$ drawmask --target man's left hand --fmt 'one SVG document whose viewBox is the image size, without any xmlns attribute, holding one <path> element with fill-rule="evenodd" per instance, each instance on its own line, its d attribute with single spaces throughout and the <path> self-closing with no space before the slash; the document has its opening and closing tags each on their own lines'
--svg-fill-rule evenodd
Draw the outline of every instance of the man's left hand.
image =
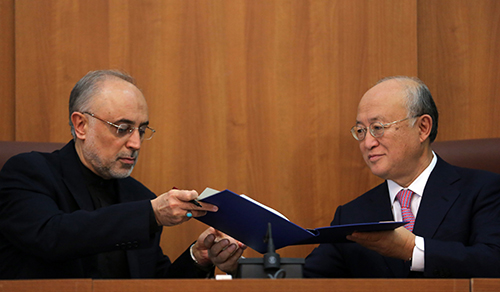
<svg viewBox="0 0 500 292">
<path fill-rule="evenodd" d="M 199 264 L 203 266 L 207 266 L 213 263 L 215 265 L 222 271 L 233 275 L 236 271 L 238 266 L 238 259 L 240 258 L 247 246 L 231 237 L 211 227 L 210 227 L 201 234 L 193 247 L 193 254 Z"/>
<path fill-rule="evenodd" d="M 407 260 L 411 259 L 413 254 L 413 250 L 415 246 L 415 235 L 404 227 L 400 227 L 396 229 L 389 231 L 363 232 L 355 232 L 351 235 L 347 235 L 347 239 L 355 242 L 384 256 L 400 259 Z"/>
</svg>

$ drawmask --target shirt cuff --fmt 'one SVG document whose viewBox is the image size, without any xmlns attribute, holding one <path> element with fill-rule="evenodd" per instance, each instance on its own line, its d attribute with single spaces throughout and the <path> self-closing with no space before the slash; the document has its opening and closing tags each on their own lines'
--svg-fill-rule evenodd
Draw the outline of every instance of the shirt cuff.
<svg viewBox="0 0 500 292">
<path fill-rule="evenodd" d="M 189 249 L 192 260 L 197 264 L 199 264 L 193 253 L 193 248 L 194 244 L 192 244 Z"/>
<path fill-rule="evenodd" d="M 424 272 L 425 262 L 425 245 L 424 238 L 416 235 L 415 240 L 415 246 L 413 250 L 412 261 L 410 270 L 412 271 L 419 272 Z"/>
<path fill-rule="evenodd" d="M 201 266 L 195 257 L 193 253 L 193 248 L 195 244 L 193 243 L 190 247 L 189 249 L 190 255 L 195 264 L 195 265 L 197 268 L 207 272 L 209 272 L 213 271 L 214 267 L 214 265 L 213 264 L 206 266 Z"/>
</svg>

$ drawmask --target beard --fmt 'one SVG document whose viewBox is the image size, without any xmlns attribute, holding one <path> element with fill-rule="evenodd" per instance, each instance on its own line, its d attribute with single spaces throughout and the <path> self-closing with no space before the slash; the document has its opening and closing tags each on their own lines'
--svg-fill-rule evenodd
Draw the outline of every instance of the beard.
<svg viewBox="0 0 500 292">
<path fill-rule="evenodd" d="M 99 154 L 98 148 L 94 146 L 94 143 L 90 143 L 90 145 L 83 146 L 82 150 L 84 158 L 89 162 L 95 172 L 100 176 L 105 179 L 119 179 L 129 177 L 132 172 L 135 165 L 136 164 L 139 151 L 132 151 L 126 152 L 122 151 L 117 154 L 112 160 L 106 160 L 102 158 Z M 131 157 L 135 159 L 133 164 L 125 164 L 119 161 L 119 157 Z"/>
</svg>

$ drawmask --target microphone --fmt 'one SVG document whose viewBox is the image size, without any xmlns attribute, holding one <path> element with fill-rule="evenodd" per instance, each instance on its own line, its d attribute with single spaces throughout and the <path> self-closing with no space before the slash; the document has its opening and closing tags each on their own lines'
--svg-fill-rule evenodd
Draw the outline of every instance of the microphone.
<svg viewBox="0 0 500 292">
<path fill-rule="evenodd" d="M 264 256 L 264 263 L 263 263 L 265 272 L 269 272 L 274 271 L 280 269 L 280 254 L 276 253 L 274 244 L 272 236 L 272 230 L 271 223 L 268 223 L 268 229 L 264 242 L 267 242 L 268 245 L 267 252 Z"/>
</svg>

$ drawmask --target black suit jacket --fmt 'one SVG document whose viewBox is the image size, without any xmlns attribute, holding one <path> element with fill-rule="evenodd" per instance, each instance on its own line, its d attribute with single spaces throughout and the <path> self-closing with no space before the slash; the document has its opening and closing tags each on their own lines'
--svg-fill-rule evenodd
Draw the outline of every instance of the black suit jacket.
<svg viewBox="0 0 500 292">
<path fill-rule="evenodd" d="M 18 155 L 7 161 L 0 173 L 0 278 L 6 279 L 23 278 L 77 278 L 88 277 L 88 272 L 84 268 L 84 263 L 98 253 L 121 249 L 126 250 L 131 278 L 188 277 L 203 277 L 208 274 L 196 267 L 187 250 L 172 264 L 168 257 L 163 254 L 159 245 L 161 232 L 150 233 L 150 217 L 152 210 L 150 200 L 156 196 L 139 182 L 132 178 L 118 179 L 118 190 L 121 203 L 95 210 L 81 171 L 73 140 L 60 150 L 50 153 L 32 152 Z"/>
<path fill-rule="evenodd" d="M 410 277 L 500 277 L 500 175 L 484 171 L 461 168 L 450 165 L 438 157 L 438 161 L 427 182 L 414 226 L 414 234 L 425 238 L 425 269 L 423 273 L 410 272 L 410 262 L 384 257 L 355 243 L 329 244 L 321 244 L 307 257 L 303 273 L 307 277 L 405 278 Z M 386 181 L 356 199 L 342 206 L 338 207 L 331 225 L 393 220 L 392 206 Z"/>
</svg>

